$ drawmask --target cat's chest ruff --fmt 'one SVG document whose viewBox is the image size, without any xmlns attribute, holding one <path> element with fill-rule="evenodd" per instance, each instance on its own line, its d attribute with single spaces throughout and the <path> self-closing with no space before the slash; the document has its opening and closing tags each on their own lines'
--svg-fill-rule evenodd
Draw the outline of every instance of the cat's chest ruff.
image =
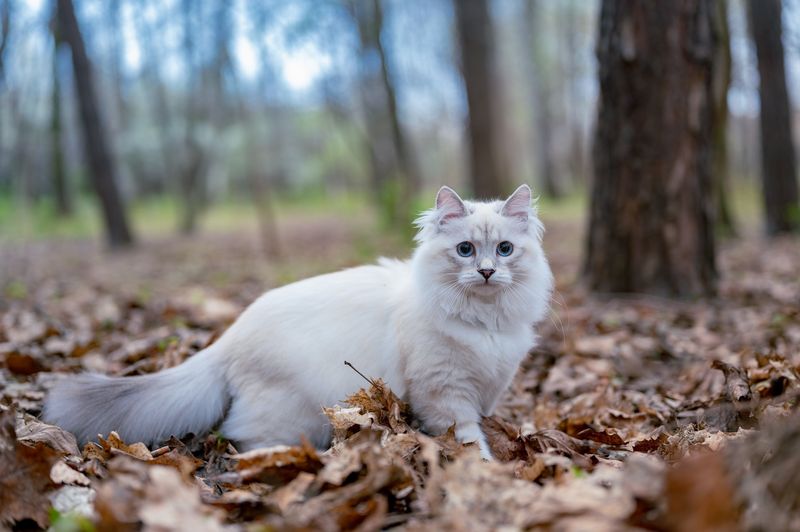
<svg viewBox="0 0 800 532">
<path fill-rule="evenodd" d="M 443 346 L 447 346 L 446 356 L 454 356 L 463 357 L 467 355 L 481 365 L 497 366 L 516 365 L 532 345 L 533 341 L 532 329 L 524 326 L 520 326 L 506 330 L 490 330 L 486 328 L 457 322 L 452 322 L 438 331 L 441 336 Z"/>
</svg>

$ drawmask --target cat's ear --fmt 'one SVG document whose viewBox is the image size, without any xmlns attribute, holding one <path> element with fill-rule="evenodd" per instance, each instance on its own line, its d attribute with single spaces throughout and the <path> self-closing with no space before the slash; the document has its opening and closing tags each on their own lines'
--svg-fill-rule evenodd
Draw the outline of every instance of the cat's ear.
<svg viewBox="0 0 800 532">
<path fill-rule="evenodd" d="M 531 212 L 531 189 L 526 183 L 517 188 L 505 202 L 501 209 L 500 213 L 504 216 L 517 218 L 523 221 L 527 222 Z"/>
<path fill-rule="evenodd" d="M 459 218 L 467 215 L 467 209 L 463 201 L 454 190 L 446 186 L 442 186 L 438 192 L 436 197 L 435 208 L 438 215 L 438 219 L 440 224 L 446 223 L 448 221 L 455 218 Z"/>
</svg>

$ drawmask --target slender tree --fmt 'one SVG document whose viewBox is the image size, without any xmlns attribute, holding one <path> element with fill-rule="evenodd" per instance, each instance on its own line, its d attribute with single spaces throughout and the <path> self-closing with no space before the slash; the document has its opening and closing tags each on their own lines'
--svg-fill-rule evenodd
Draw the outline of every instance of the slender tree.
<svg viewBox="0 0 800 532">
<path fill-rule="evenodd" d="M 784 63 L 782 36 L 781 0 L 748 0 L 751 33 L 755 43 L 760 83 L 761 170 L 767 234 L 772 235 L 800 230 L 800 207 L 798 190 L 796 161 L 791 126 L 791 110 L 787 90 Z"/>
<path fill-rule="evenodd" d="M 412 198 L 419 192 L 420 178 L 410 143 L 400 121 L 395 87 L 391 72 L 389 54 L 384 43 L 384 15 L 381 0 L 351 0 L 347 5 L 355 21 L 360 41 L 359 63 L 360 73 L 360 93 L 367 133 L 367 143 L 370 159 L 373 192 L 382 205 L 391 224 L 398 226 L 407 226 Z"/>
<path fill-rule="evenodd" d="M 53 188 L 56 202 L 56 211 L 59 216 L 68 216 L 72 214 L 72 205 L 70 191 L 68 186 L 62 147 L 61 90 L 59 62 L 59 53 L 61 45 L 57 32 L 53 30 L 54 44 L 52 58 L 52 76 L 50 129 L 51 165 Z"/>
<path fill-rule="evenodd" d="M 11 0 L 0 0 L 0 83 L 3 82 L 5 73 L 4 62 L 6 49 L 10 32 L 11 10 Z"/>
<path fill-rule="evenodd" d="M 133 240 L 116 181 L 116 168 L 109 149 L 99 100 L 96 95 L 93 79 L 92 66 L 86 51 L 83 39 L 71 0 L 57 0 L 58 33 L 70 47 L 78 100 L 78 104 L 83 130 L 83 143 L 92 186 L 100 202 L 104 218 L 108 244 L 114 248 L 124 247 L 132 244 Z"/>
<path fill-rule="evenodd" d="M 400 121 L 399 116 L 395 85 L 390 72 L 390 62 L 384 42 L 384 14 L 381 0 L 372 0 L 377 38 L 375 45 L 379 55 L 381 71 L 381 80 L 386 96 L 386 104 L 391 127 L 392 138 L 398 165 L 401 173 L 400 194 L 398 209 L 401 223 L 405 223 L 407 218 L 410 214 L 411 203 L 414 197 L 419 193 L 421 185 L 420 178 L 413 156 L 411 147 Z"/>
<path fill-rule="evenodd" d="M 594 150 L 594 172 L 585 271 L 591 289 L 604 292 L 642 292 L 673 296 L 694 296 L 712 293 L 716 279 L 711 170 L 711 149 L 713 42 L 711 27 L 712 0 L 677 0 L 666 2 L 643 0 L 604 0 L 601 7 L 598 47 L 600 99 Z"/>
<path fill-rule="evenodd" d="M 718 226 L 723 233 L 729 235 L 736 235 L 736 223 L 729 202 L 729 187 L 730 181 L 727 144 L 728 140 L 728 107 L 727 102 L 728 92 L 731 82 L 731 72 L 732 62 L 730 44 L 730 33 L 728 19 L 727 0 L 713 0 L 712 29 L 714 33 L 714 72 L 712 80 L 713 107 L 712 138 L 712 175 Z"/>
<path fill-rule="evenodd" d="M 197 76 L 196 43 L 196 35 L 193 19 L 194 10 L 198 8 L 198 4 L 192 0 L 182 0 L 180 4 L 182 27 L 182 46 L 187 74 L 187 89 L 184 113 L 184 141 L 182 163 L 178 171 L 178 186 L 182 209 L 178 229 L 184 234 L 188 235 L 195 232 L 203 200 L 204 177 L 206 162 L 205 153 L 197 137 L 197 129 L 199 125 L 200 104 L 198 100 L 198 94 L 202 80 Z"/>
<path fill-rule="evenodd" d="M 532 59 L 531 83 L 534 115 L 534 126 L 537 142 L 536 149 L 538 173 L 544 195 L 551 198 L 558 198 L 562 196 L 562 192 L 558 182 L 553 147 L 553 104 L 552 75 L 548 72 L 542 28 L 542 2 L 535 0 L 529 0 L 526 4 L 525 25 L 530 41 L 529 46 Z"/>
<path fill-rule="evenodd" d="M 506 187 L 506 177 L 502 173 L 497 146 L 497 132 L 493 116 L 496 111 L 495 105 L 498 100 L 493 91 L 492 81 L 493 71 L 493 33 L 487 0 L 459 0 L 454 2 L 456 15 L 461 54 L 462 71 L 466 88 L 469 117 L 469 145 L 471 182 L 474 194 L 480 198 L 497 197 L 501 195 Z"/>
</svg>

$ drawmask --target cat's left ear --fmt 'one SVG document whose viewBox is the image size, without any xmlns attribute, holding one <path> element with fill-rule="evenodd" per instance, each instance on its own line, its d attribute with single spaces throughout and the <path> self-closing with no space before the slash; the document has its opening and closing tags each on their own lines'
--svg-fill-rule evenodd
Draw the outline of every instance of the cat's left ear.
<svg viewBox="0 0 800 532">
<path fill-rule="evenodd" d="M 467 210 L 463 201 L 456 192 L 447 186 L 442 186 L 438 192 L 436 198 L 436 210 L 439 215 L 439 223 L 442 224 L 454 218 L 459 218 L 467 215 Z"/>
<path fill-rule="evenodd" d="M 513 194 L 506 200 L 500 212 L 504 216 L 518 218 L 520 221 L 527 222 L 531 212 L 531 199 L 532 195 L 530 187 L 525 183 L 517 188 Z"/>
</svg>

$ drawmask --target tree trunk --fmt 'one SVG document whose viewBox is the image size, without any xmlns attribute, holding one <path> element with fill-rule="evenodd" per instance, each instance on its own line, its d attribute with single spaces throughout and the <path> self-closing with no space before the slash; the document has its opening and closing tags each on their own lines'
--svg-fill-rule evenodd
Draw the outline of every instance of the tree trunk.
<svg viewBox="0 0 800 532">
<path fill-rule="evenodd" d="M 52 182 L 57 214 L 62 217 L 70 216 L 72 212 L 72 205 L 65 168 L 62 143 L 61 98 L 59 63 L 60 42 L 57 35 L 54 35 L 53 62 L 52 75 L 51 110 L 50 133 Z"/>
<path fill-rule="evenodd" d="M 499 169 L 499 160 L 497 151 L 495 126 L 493 116 L 498 98 L 492 93 L 493 33 L 487 0 L 457 0 L 455 6 L 459 39 L 461 49 L 462 71 L 466 88 L 469 116 L 469 145 L 471 180 L 474 195 L 479 198 L 500 197 L 504 191 L 506 179 Z"/>
<path fill-rule="evenodd" d="M 4 83 L 5 75 L 5 65 L 4 61 L 6 49 L 10 32 L 11 8 L 11 0 L 0 0 L 0 87 Z"/>
<path fill-rule="evenodd" d="M 386 95 L 386 101 L 395 153 L 401 179 L 397 210 L 400 223 L 407 224 L 411 215 L 411 205 L 413 200 L 420 191 L 421 185 L 420 177 L 408 142 L 399 119 L 395 89 L 390 76 L 388 60 L 381 38 L 383 31 L 383 13 L 380 0 L 373 0 L 374 11 L 377 39 L 375 43 L 379 55 L 381 68 L 381 79 Z"/>
<path fill-rule="evenodd" d="M 781 37 L 782 20 L 780 0 L 748 0 L 751 33 L 756 47 L 760 85 L 761 169 L 767 234 L 772 235 L 787 232 L 796 232 L 800 227 L 800 211 L 795 154 L 791 128 L 791 112 L 787 91 L 784 64 L 784 52 Z"/>
<path fill-rule="evenodd" d="M 84 146 L 91 182 L 100 202 L 103 212 L 108 243 L 114 248 L 124 247 L 132 244 L 133 240 L 116 182 L 116 171 L 107 142 L 99 101 L 96 95 L 93 83 L 91 64 L 88 57 L 71 0 L 58 0 L 58 11 L 59 33 L 65 42 L 70 46 L 84 139 Z"/>
<path fill-rule="evenodd" d="M 202 80 L 197 77 L 196 45 L 192 17 L 193 11 L 197 4 L 191 0 L 181 0 L 182 28 L 182 45 L 187 74 L 184 126 L 184 142 L 182 163 L 178 173 L 179 200 L 182 206 L 179 222 L 179 231 L 185 235 L 191 235 L 196 231 L 198 218 L 204 201 L 205 171 L 207 161 L 203 146 L 199 143 L 196 133 L 199 115 L 198 91 L 202 89 Z"/>
<path fill-rule="evenodd" d="M 371 189 L 386 221 L 394 227 L 406 227 L 409 221 L 411 201 L 420 188 L 419 176 L 410 146 L 399 119 L 395 89 L 391 77 L 387 54 L 381 39 L 384 26 L 382 6 L 380 0 L 365 1 L 351 0 L 347 5 L 356 24 L 360 41 L 359 74 L 359 89 L 366 130 L 366 141 L 371 170 Z"/>
<path fill-rule="evenodd" d="M 654 3 L 647 0 L 604 0 L 601 7 L 598 47 L 600 102 L 594 148 L 594 174 L 585 268 L 586 279 L 593 290 L 604 292 L 640 292 L 670 296 L 695 296 L 713 293 L 716 279 L 711 168 L 711 150 L 713 38 L 711 23 L 712 0 L 678 0 Z"/>
<path fill-rule="evenodd" d="M 733 236 L 737 233 L 735 220 L 729 204 L 729 189 L 730 181 L 727 142 L 728 114 L 727 100 L 729 87 L 731 82 L 731 65 L 730 34 L 728 21 L 727 0 L 713 0 L 712 27 L 714 34 L 714 71 L 712 81 L 713 105 L 714 113 L 712 125 L 712 177 L 714 189 L 715 206 L 717 215 L 717 225 L 724 235 Z"/>
<path fill-rule="evenodd" d="M 532 60 L 532 78 L 531 85 L 533 94 L 534 126 L 536 133 L 537 144 L 534 151 L 537 155 L 537 162 L 538 172 L 543 194 L 550 198 L 560 198 L 562 194 L 558 182 L 552 143 L 553 124 L 552 115 L 552 97 L 542 42 L 540 17 L 541 3 L 533 0 L 529 0 L 526 5 L 527 9 L 525 20 L 530 40 L 529 47 Z"/>
</svg>

